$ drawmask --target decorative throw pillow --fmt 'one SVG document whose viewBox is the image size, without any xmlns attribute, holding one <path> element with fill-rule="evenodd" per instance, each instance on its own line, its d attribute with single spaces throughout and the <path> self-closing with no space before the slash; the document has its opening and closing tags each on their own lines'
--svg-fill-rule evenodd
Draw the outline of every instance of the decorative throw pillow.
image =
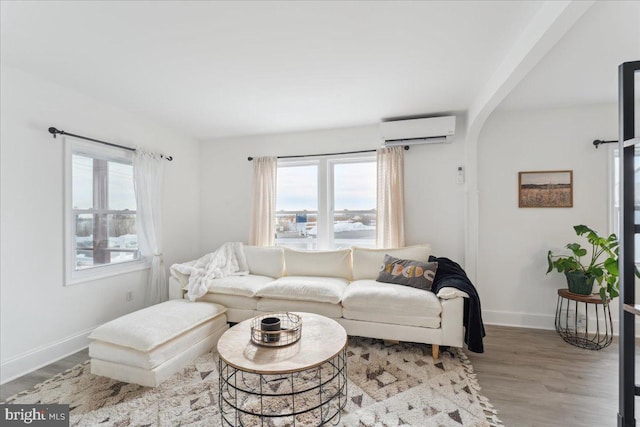
<svg viewBox="0 0 640 427">
<path fill-rule="evenodd" d="M 424 262 L 413 260 L 406 260 L 396 258 L 387 254 L 384 259 L 384 261 L 376 281 L 408 286 L 428 291 L 430 291 L 434 280 L 438 265 L 438 262 Z"/>
</svg>

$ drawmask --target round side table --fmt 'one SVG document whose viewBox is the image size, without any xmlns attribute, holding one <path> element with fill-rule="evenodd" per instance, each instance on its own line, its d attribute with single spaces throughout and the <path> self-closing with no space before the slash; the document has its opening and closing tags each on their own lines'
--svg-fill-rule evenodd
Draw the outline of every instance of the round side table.
<svg viewBox="0 0 640 427">
<path fill-rule="evenodd" d="M 591 350 L 600 350 L 610 345 L 613 337 L 612 319 L 609 307 L 609 299 L 604 303 L 598 294 L 584 295 L 574 294 L 566 289 L 558 289 L 558 296 L 555 320 L 555 328 L 564 341 L 578 347 Z M 591 330 L 594 322 L 595 318 L 595 331 Z"/>
<path fill-rule="evenodd" d="M 223 426 L 239 426 L 294 425 L 317 426 L 339 422 L 342 410 L 347 403 L 347 335 L 345 329 L 334 320 L 312 313 L 295 313 L 302 317 L 301 339 L 292 344 L 280 347 L 268 347 L 255 344 L 251 339 L 251 319 L 239 323 L 224 333 L 217 344 L 219 356 L 219 403 Z"/>
</svg>

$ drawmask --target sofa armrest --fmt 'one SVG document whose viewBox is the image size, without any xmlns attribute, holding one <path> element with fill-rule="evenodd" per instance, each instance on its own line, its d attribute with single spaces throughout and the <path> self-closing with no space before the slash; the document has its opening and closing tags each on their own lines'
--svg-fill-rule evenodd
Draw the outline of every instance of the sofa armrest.
<svg viewBox="0 0 640 427">
<path fill-rule="evenodd" d="M 444 287 L 440 289 L 441 290 L 437 293 L 437 297 L 443 300 L 451 299 L 454 298 L 458 297 L 469 298 L 469 295 L 465 292 L 455 288 L 451 287 Z"/>
<path fill-rule="evenodd" d="M 442 307 L 441 319 L 442 339 L 441 345 L 446 345 L 463 348 L 464 330 L 463 324 L 464 306 L 464 299 L 460 296 L 454 296 L 447 299 L 440 299 Z"/>
<path fill-rule="evenodd" d="M 183 299 L 185 293 L 183 289 L 184 287 L 178 279 L 172 275 L 169 279 L 169 299 Z"/>
</svg>

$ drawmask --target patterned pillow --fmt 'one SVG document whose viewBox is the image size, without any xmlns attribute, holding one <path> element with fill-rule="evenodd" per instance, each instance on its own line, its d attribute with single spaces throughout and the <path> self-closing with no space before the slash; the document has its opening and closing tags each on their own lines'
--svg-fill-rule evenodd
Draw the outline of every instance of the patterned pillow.
<svg viewBox="0 0 640 427">
<path fill-rule="evenodd" d="M 433 283 L 438 265 L 438 262 L 424 262 L 413 260 L 404 260 L 393 257 L 387 254 L 384 259 L 384 261 L 376 281 L 408 286 L 423 290 L 430 291 Z"/>
</svg>

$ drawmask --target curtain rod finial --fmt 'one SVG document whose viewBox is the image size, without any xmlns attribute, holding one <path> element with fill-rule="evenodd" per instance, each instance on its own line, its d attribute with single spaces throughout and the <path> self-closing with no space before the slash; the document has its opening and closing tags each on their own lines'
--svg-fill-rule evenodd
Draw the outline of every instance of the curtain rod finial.
<svg viewBox="0 0 640 427">
<path fill-rule="evenodd" d="M 49 133 L 51 133 L 54 138 L 56 138 L 57 134 L 61 132 L 56 128 L 54 127 L 49 127 L 48 129 Z"/>
<path fill-rule="evenodd" d="M 247 159 L 248 161 L 252 161 L 253 159 L 253 157 L 248 157 Z"/>
<path fill-rule="evenodd" d="M 408 145 L 404 145 L 403 147 L 405 151 L 408 151 L 410 148 L 410 146 Z"/>
</svg>

